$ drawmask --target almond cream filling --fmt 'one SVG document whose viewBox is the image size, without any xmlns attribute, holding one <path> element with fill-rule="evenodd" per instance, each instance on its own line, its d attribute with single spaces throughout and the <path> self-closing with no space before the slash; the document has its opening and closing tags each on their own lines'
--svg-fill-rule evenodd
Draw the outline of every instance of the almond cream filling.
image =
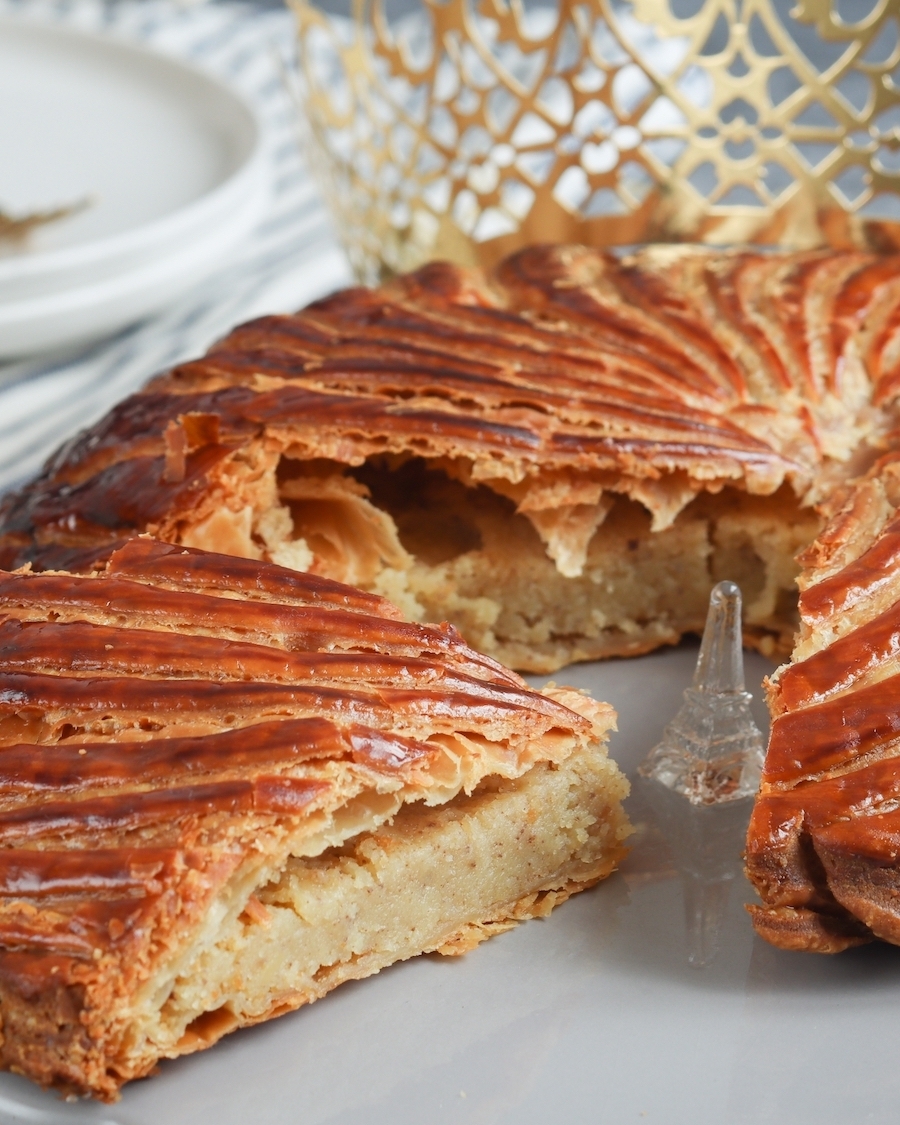
<svg viewBox="0 0 900 1125">
<path fill-rule="evenodd" d="M 788 651 L 796 624 L 796 554 L 818 533 L 820 520 L 784 487 L 772 496 L 754 497 L 732 487 L 695 497 L 623 496 L 595 487 L 582 503 L 544 507 L 555 493 L 549 481 L 542 494 L 494 481 L 490 487 L 469 482 L 457 464 L 425 469 L 423 462 L 367 464 L 354 471 L 329 461 L 304 462 L 284 459 L 246 466 L 243 476 L 231 467 L 220 505 L 199 512 L 193 523 L 158 530 L 162 537 L 196 547 L 267 558 L 281 565 L 319 573 L 387 596 L 412 620 L 451 620 L 472 646 L 522 670 L 549 673 L 573 661 L 639 653 L 702 629 L 710 588 L 722 578 L 737 581 L 743 588 L 748 639 L 769 655 Z"/>
<path fill-rule="evenodd" d="M 190 955 L 153 984 L 135 1006 L 122 1063 L 152 1055 L 173 1056 L 205 1047 L 233 1028 L 265 1019 L 318 999 L 342 981 L 367 976 L 392 963 L 429 950 L 456 955 L 522 919 L 545 914 L 572 892 L 609 874 L 620 858 L 629 829 L 620 805 L 628 783 L 597 745 L 577 751 L 562 764 L 541 762 L 518 779 L 487 778 L 472 795 L 461 794 L 442 806 L 405 805 L 389 823 L 376 825 L 317 855 L 294 855 L 278 870 L 266 871 L 251 859 L 239 870 L 207 919 L 205 940 L 192 943 Z"/>
</svg>

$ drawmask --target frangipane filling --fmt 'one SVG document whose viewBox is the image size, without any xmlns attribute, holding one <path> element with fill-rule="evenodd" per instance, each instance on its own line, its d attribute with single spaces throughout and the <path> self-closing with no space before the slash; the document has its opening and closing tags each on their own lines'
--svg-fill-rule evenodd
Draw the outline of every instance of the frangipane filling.
<svg viewBox="0 0 900 1125">
<path fill-rule="evenodd" d="M 813 511 L 802 508 L 787 485 L 771 496 L 751 496 L 731 486 L 695 497 L 667 523 L 637 499 L 605 491 L 595 502 L 530 512 L 489 485 L 462 481 L 459 466 L 434 467 L 420 459 L 381 458 L 351 469 L 330 460 L 300 461 L 283 456 L 262 464 L 235 463 L 221 502 L 196 522 L 165 532 L 185 545 L 267 559 L 282 565 L 321 574 L 383 594 L 399 605 L 410 620 L 451 620 L 472 646 L 522 670 L 549 673 L 572 661 L 635 654 L 701 630 L 712 585 L 725 578 L 738 582 L 744 592 L 746 638 L 770 656 L 788 651 L 796 625 L 796 553 L 815 537 L 820 521 Z"/>
</svg>

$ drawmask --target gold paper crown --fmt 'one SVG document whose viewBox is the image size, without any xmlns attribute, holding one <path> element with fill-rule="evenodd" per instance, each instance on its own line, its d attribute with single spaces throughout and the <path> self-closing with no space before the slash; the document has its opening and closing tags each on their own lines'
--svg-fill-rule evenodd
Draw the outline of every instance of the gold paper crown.
<svg viewBox="0 0 900 1125">
<path fill-rule="evenodd" d="M 558 7 L 524 6 L 521 0 L 425 0 L 417 11 L 392 20 L 386 0 L 353 0 L 353 18 L 328 17 L 304 0 L 293 0 L 299 26 L 299 54 L 314 155 L 354 267 L 366 282 L 441 257 L 489 266 L 519 246 L 539 241 L 578 241 L 601 246 L 674 239 L 726 244 L 753 241 L 800 247 L 900 245 L 900 0 L 743 0 L 560 0 Z"/>
</svg>

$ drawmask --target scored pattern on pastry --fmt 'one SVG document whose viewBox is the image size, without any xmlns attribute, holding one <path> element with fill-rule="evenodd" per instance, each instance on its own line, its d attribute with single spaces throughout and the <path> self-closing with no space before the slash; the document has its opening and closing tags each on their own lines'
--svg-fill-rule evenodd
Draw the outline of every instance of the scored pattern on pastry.
<svg viewBox="0 0 900 1125">
<path fill-rule="evenodd" d="M 788 651 L 795 620 L 793 557 L 819 530 L 812 506 L 891 442 L 900 377 L 900 258 L 852 252 L 759 253 L 656 246 L 621 259 L 580 247 L 535 247 L 504 262 L 493 276 L 436 263 L 375 290 L 347 289 L 292 316 L 266 317 L 237 328 L 203 357 L 165 372 L 55 454 L 40 477 L 0 505 L 0 565 L 84 570 L 136 534 L 310 571 L 387 595 L 413 620 L 451 619 L 473 646 L 523 670 L 551 671 L 575 660 L 641 652 L 702 627 L 710 589 L 720 579 L 736 580 L 745 591 L 745 636 L 767 652 Z"/>
<path fill-rule="evenodd" d="M 534 693 L 513 673 L 467 647 L 451 627 L 409 624 L 383 599 L 323 579 L 253 562 L 136 539 L 117 552 L 102 575 L 0 573 L 0 1001 L 4 1021 L 0 1063 L 62 1088 L 111 1097 L 123 1081 L 151 1070 L 157 1058 L 206 1045 L 231 1028 L 307 1003 L 343 980 L 373 972 L 394 959 L 457 940 L 461 950 L 521 917 L 540 912 L 613 869 L 626 829 L 618 802 L 628 787 L 598 749 L 614 713 L 572 691 Z M 317 856 L 387 822 L 408 802 L 451 808 L 490 774 L 501 788 L 542 763 L 562 777 L 573 753 L 594 785 L 604 769 L 610 786 L 603 797 L 589 792 L 571 823 L 599 824 L 550 865 L 533 843 L 535 828 L 511 821 L 520 849 L 495 853 L 496 872 L 486 874 L 477 858 L 447 872 L 447 879 L 478 882 L 516 871 L 512 902 L 488 901 L 438 934 L 401 928 L 399 945 L 356 956 L 338 942 L 337 964 L 313 962 L 304 978 L 288 956 L 283 983 L 260 985 L 262 1000 L 225 1002 L 232 991 L 246 992 L 253 973 L 238 966 L 190 1009 L 176 1004 L 177 992 L 216 978 L 220 931 L 225 952 L 248 941 L 238 922 L 263 933 L 280 906 L 258 900 L 292 856 Z M 309 876 L 313 890 L 330 872 L 323 858 Z M 196 946 L 212 965 L 183 960 Z M 608 822 L 601 830 L 595 811 L 607 800 Z M 395 827 L 395 853 L 409 846 Z M 411 838 L 428 840 L 426 823 Z"/>
<path fill-rule="evenodd" d="M 210 483 L 238 475 L 252 448 L 257 469 L 280 453 L 302 460 L 321 458 L 352 465 L 377 454 L 453 459 L 481 483 L 515 493 L 523 512 L 559 508 L 560 486 L 578 478 L 596 501 L 604 490 L 640 496 L 663 527 L 697 492 L 731 482 L 756 493 L 770 493 L 787 479 L 801 495 L 813 487 L 824 460 L 846 458 L 862 437 L 886 424 L 876 409 L 894 400 L 900 381 L 900 259 L 855 253 L 757 254 L 656 247 L 622 261 L 581 247 L 524 250 L 501 266 L 494 280 L 448 265 L 432 265 L 377 290 L 348 289 L 293 316 L 265 317 L 236 329 L 205 356 L 159 377 L 54 456 L 37 482 L 4 502 L 0 531 L 3 563 L 79 566 L 107 555 L 116 542 L 145 529 L 172 539 Z"/>
<path fill-rule="evenodd" d="M 783 948 L 833 952 L 877 937 L 900 945 L 900 656 L 900 453 L 884 457 L 861 481 L 838 492 L 830 501 L 831 519 L 819 539 L 804 553 L 800 601 L 801 627 L 792 663 L 777 670 L 768 689 L 773 722 L 760 793 L 748 836 L 747 870 L 766 905 L 750 908 L 757 931 Z"/>
</svg>

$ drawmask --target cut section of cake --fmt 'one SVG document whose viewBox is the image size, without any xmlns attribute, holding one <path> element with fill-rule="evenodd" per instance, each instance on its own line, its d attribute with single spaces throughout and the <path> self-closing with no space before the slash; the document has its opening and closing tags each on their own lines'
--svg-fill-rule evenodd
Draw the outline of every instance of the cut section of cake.
<svg viewBox="0 0 900 1125">
<path fill-rule="evenodd" d="M 468 647 L 452 627 L 410 624 L 381 597 L 273 565 L 133 538 L 97 574 L 0 572 L 0 1065 L 66 1091 L 113 1099 L 124 1082 L 152 1071 L 157 1061 L 206 1047 L 227 1032 L 313 1002 L 339 984 L 427 950 L 458 954 L 523 919 L 544 915 L 565 898 L 609 875 L 621 857 L 629 829 L 620 804 L 628 784 L 604 750 L 614 711 L 569 688 L 532 691 L 517 675 Z"/>
<path fill-rule="evenodd" d="M 801 557 L 800 631 L 792 662 L 775 672 L 768 687 L 773 723 L 760 792 L 750 825 L 746 856 L 747 871 L 765 905 L 750 907 L 756 930 L 775 946 L 832 953 L 877 938 L 900 945 L 900 452 L 886 456 L 855 484 L 838 492 L 829 503 L 830 519 L 821 535 Z"/>
<path fill-rule="evenodd" d="M 622 259 L 577 245 L 522 250 L 490 276 L 438 262 L 377 289 L 347 289 L 292 316 L 266 317 L 237 328 L 202 358 L 164 373 L 59 452 L 36 482 L 6 500 L 0 512 L 0 565 L 83 570 L 140 531 L 174 543 L 260 559 L 338 579 L 390 597 L 411 620 L 451 620 L 473 646 L 523 670 L 551 671 L 575 660 L 634 654 L 702 629 L 710 590 L 722 578 L 739 582 L 744 594 L 746 639 L 768 653 L 788 653 L 796 621 L 795 555 L 821 528 L 814 505 L 884 452 L 897 419 L 893 406 L 900 383 L 900 258 L 828 250 L 799 253 L 729 252 L 699 247 L 649 247 Z"/>
</svg>

